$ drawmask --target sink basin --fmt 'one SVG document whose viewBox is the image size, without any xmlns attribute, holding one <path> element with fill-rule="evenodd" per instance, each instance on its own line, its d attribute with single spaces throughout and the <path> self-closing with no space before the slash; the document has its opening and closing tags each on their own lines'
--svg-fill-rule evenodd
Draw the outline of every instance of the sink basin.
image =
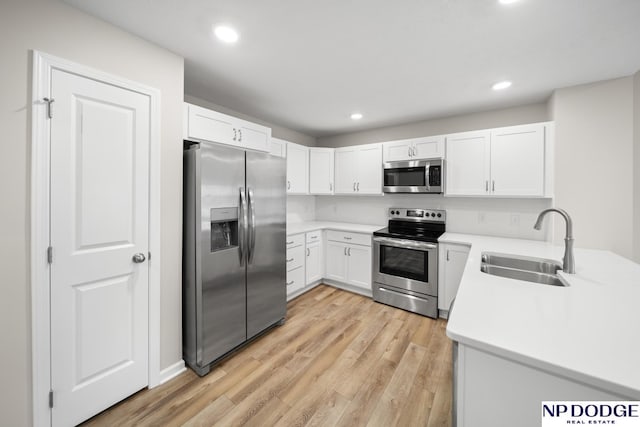
<svg viewBox="0 0 640 427">
<path fill-rule="evenodd" d="M 484 273 L 507 278 L 554 286 L 569 286 L 561 277 L 557 275 L 558 270 L 562 270 L 562 265 L 556 261 L 547 259 L 504 254 L 485 252 L 481 256 L 482 263 L 481 270 Z"/>
</svg>

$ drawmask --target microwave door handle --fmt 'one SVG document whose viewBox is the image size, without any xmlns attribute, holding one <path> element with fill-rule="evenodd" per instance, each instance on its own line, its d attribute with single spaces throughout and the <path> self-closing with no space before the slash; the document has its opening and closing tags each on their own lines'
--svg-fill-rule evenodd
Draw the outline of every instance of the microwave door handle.
<svg viewBox="0 0 640 427">
<path fill-rule="evenodd" d="M 425 166 L 425 185 L 426 189 L 428 192 L 431 191 L 430 178 L 430 163 L 427 163 Z"/>
</svg>

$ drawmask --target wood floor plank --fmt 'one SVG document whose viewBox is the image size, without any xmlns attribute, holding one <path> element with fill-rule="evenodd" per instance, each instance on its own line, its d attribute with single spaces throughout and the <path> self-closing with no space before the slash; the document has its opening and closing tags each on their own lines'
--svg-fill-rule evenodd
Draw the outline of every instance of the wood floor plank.
<svg viewBox="0 0 640 427">
<path fill-rule="evenodd" d="M 451 342 L 446 336 L 446 321 L 427 318 L 375 302 L 369 298 L 324 285 L 320 285 L 288 303 L 287 321 L 230 356 L 219 364 L 206 376 L 201 378 L 189 371 L 153 390 L 144 390 L 88 421 L 87 426 L 280 426 L 412 426 L 449 426 L 451 417 Z"/>
</svg>

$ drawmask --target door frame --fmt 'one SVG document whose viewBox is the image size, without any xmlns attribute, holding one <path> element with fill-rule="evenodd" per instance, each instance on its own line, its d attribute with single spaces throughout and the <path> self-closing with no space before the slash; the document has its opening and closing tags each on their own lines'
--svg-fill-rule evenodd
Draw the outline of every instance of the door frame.
<svg viewBox="0 0 640 427">
<path fill-rule="evenodd" d="M 47 115 L 47 105 L 42 98 L 50 96 L 51 78 L 53 69 L 74 74 L 140 93 L 149 97 L 150 102 L 149 187 L 149 250 L 154 259 L 149 258 L 148 314 L 149 318 L 148 339 L 149 352 L 148 369 L 148 389 L 161 384 L 160 357 L 160 259 L 161 254 L 160 235 L 160 167 L 161 163 L 160 114 L 160 90 L 153 88 L 35 50 L 32 50 L 32 80 L 30 112 L 31 122 L 31 225 L 30 232 L 31 314 L 32 412 L 34 426 L 50 426 L 52 422 L 48 396 L 51 389 L 50 288 L 50 270 L 47 258 L 47 250 L 50 239 L 50 125 Z M 54 115 L 56 106 L 54 101 L 52 109 Z"/>
</svg>

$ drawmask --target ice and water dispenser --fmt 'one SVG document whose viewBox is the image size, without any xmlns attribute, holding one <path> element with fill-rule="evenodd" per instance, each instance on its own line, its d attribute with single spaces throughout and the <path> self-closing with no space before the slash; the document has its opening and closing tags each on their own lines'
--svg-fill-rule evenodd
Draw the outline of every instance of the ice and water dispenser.
<svg viewBox="0 0 640 427">
<path fill-rule="evenodd" d="M 211 234 L 211 252 L 213 252 L 238 247 L 238 207 L 227 207 L 225 208 L 214 208 L 210 210 Z"/>
</svg>

